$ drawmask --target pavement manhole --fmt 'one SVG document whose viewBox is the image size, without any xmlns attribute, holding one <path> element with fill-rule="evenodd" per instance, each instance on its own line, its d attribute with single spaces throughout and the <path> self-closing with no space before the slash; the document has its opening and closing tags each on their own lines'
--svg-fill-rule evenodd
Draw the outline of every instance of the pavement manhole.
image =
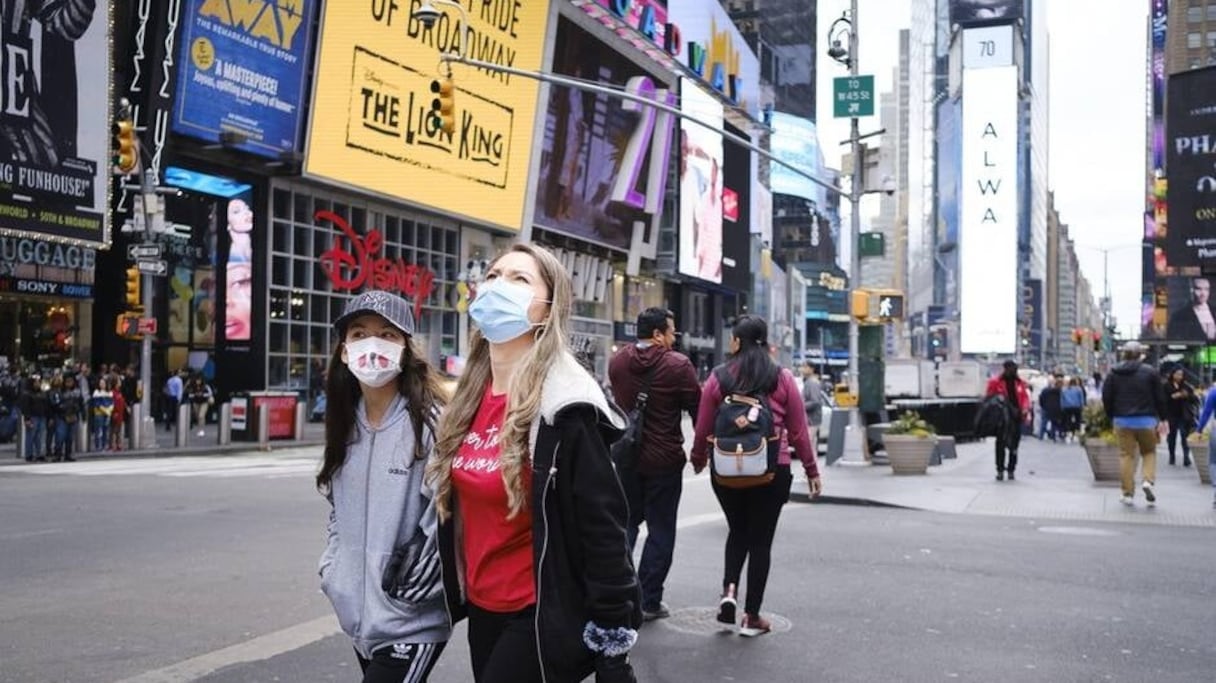
<svg viewBox="0 0 1216 683">
<path fill-rule="evenodd" d="M 1116 536 L 1121 535 L 1121 532 L 1112 530 L 1090 527 L 1076 526 L 1041 526 L 1037 530 L 1046 533 L 1050 533 L 1066 535 L 1089 536 Z"/>
<path fill-rule="evenodd" d="M 670 617 L 659 621 L 665 626 L 687 634 L 708 636 L 727 634 L 738 630 L 737 626 L 733 629 L 722 624 L 716 620 L 717 611 L 716 607 L 692 607 L 673 610 Z M 763 616 L 770 621 L 772 628 L 772 633 L 781 633 L 790 631 L 793 623 L 785 617 L 769 612 L 762 612 Z"/>
</svg>

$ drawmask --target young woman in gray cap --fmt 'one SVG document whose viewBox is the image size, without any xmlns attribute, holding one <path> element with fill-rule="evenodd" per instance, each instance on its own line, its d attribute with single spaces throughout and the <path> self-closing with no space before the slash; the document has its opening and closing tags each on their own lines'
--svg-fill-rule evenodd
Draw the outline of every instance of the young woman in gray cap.
<svg viewBox="0 0 1216 683">
<path fill-rule="evenodd" d="M 320 562 L 321 589 L 331 602 L 343 631 L 353 639 L 365 683 L 413 683 L 425 681 L 450 636 L 452 621 L 447 607 L 436 538 L 437 522 L 433 496 L 424 483 L 425 467 L 434 443 L 433 430 L 442 399 L 437 372 L 419 354 L 412 341 L 414 321 L 409 302 L 384 291 L 368 291 L 352 299 L 334 325 L 340 339 L 331 358 L 327 380 L 326 441 L 323 463 L 315 483 L 331 504 L 327 543 Z"/>
</svg>

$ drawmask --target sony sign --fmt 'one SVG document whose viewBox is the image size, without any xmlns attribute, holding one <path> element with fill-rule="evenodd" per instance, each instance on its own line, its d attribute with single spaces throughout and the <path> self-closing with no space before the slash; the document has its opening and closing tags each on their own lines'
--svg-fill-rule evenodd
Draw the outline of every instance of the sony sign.
<svg viewBox="0 0 1216 683">
<path fill-rule="evenodd" d="M 1013 354 L 1016 350 L 1018 331 L 1017 243 L 1018 207 L 1017 139 L 1018 133 L 1018 68 L 1011 64 L 963 68 L 962 158 L 959 248 L 960 349 L 964 353 L 987 354 Z"/>
</svg>

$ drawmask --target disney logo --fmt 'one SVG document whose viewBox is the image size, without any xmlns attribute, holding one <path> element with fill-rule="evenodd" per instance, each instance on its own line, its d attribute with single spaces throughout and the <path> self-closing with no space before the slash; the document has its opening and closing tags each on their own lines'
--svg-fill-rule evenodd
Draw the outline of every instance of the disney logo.
<svg viewBox="0 0 1216 683">
<path fill-rule="evenodd" d="M 340 232 L 332 246 L 319 257 L 320 267 L 336 291 L 355 291 L 365 286 L 399 293 L 413 301 L 415 318 L 420 316 L 423 303 L 428 300 L 434 290 L 435 273 L 424 266 L 409 263 L 399 258 L 395 260 L 378 255 L 385 244 L 382 233 L 375 229 L 369 230 L 366 236 L 361 238 L 344 218 L 329 210 L 318 210 L 313 217 L 317 222 L 326 221 L 333 224 Z M 350 248 L 342 246 L 343 237 L 349 242 Z"/>
</svg>

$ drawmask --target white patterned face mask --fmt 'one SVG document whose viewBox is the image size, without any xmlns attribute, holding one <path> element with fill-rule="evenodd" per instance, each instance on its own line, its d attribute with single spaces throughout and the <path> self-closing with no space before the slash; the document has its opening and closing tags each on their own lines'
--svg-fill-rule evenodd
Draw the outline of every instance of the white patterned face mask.
<svg viewBox="0 0 1216 683">
<path fill-rule="evenodd" d="M 404 351 L 404 346 L 378 337 L 369 337 L 346 343 L 346 366 L 360 383 L 373 388 L 379 388 L 394 380 L 401 372 L 400 360 Z"/>
</svg>

